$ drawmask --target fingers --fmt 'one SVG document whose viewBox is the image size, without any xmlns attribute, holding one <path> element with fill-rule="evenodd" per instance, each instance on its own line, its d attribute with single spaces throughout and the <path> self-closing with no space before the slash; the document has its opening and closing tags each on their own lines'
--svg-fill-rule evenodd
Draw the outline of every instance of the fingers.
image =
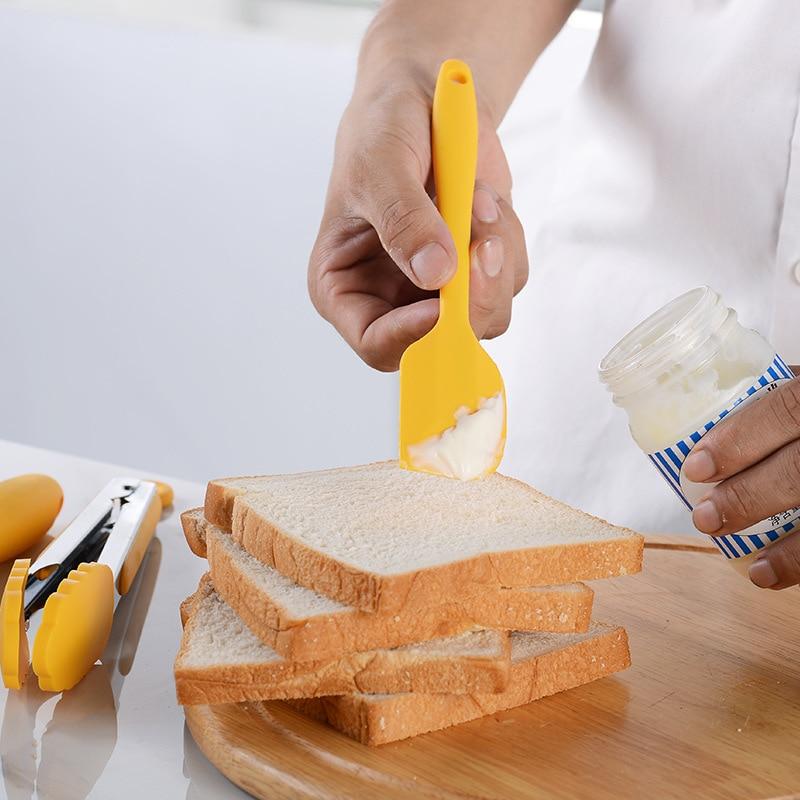
<svg viewBox="0 0 800 800">
<path fill-rule="evenodd" d="M 354 193 L 356 213 L 373 225 L 383 247 L 395 263 L 415 285 L 423 289 L 438 289 L 451 278 L 456 268 L 456 250 L 448 228 L 425 189 L 426 175 L 421 174 L 419 162 L 408 153 L 395 147 L 382 154 L 379 149 L 368 156 L 368 162 L 357 161 L 349 181 Z"/>
<path fill-rule="evenodd" d="M 397 370 L 403 353 L 409 345 L 421 338 L 432 329 L 438 317 L 439 299 L 428 299 L 389 310 L 369 307 L 370 303 L 365 305 L 361 323 L 355 323 L 355 317 L 351 317 L 353 324 L 351 332 L 345 332 L 345 337 L 368 365 L 378 370 L 388 372 Z M 362 330 L 363 322 L 370 317 L 370 321 Z M 352 334 L 354 341 L 349 341 Z"/>
<path fill-rule="evenodd" d="M 512 297 L 524 286 L 528 276 L 528 264 L 523 229 L 511 206 L 486 183 L 479 182 L 476 187 L 473 203 L 473 217 L 470 274 L 470 318 L 473 329 L 479 338 L 494 338 L 507 330 L 511 317 Z"/>
<path fill-rule="evenodd" d="M 312 257 L 312 266 L 309 271 L 309 293 L 316 308 L 339 332 L 346 341 L 367 364 L 381 371 L 396 371 L 403 352 L 412 343 L 426 334 L 438 319 L 438 298 L 425 298 L 426 293 L 412 286 L 382 252 L 375 253 L 374 230 L 367 237 L 353 236 L 368 248 L 370 255 L 349 264 L 351 256 L 356 258 L 363 253 L 348 254 L 351 242 L 331 254 L 327 253 L 326 236 L 320 237 Z M 345 264 L 336 264 L 335 256 L 349 255 Z"/>
<path fill-rule="evenodd" d="M 710 534 L 718 535 L 740 531 L 772 515 L 783 512 L 800 504 L 800 441 L 795 441 L 754 466 L 723 481 L 711 490 L 693 509 L 693 521 L 698 530 Z"/>
<path fill-rule="evenodd" d="M 365 134 L 343 123 L 337 142 L 337 155 L 326 202 L 326 210 L 309 265 L 308 285 L 313 304 L 370 366 L 387 371 L 397 369 L 404 349 L 432 329 L 438 316 L 438 300 L 429 295 L 447 283 L 455 273 L 457 262 L 456 251 L 450 232 L 428 193 L 430 173 L 430 117 L 428 104 L 407 106 L 401 119 L 380 125 Z M 495 176 L 501 195 L 487 184 L 475 195 L 471 255 L 471 317 L 476 333 L 483 338 L 499 335 L 509 326 L 511 299 L 527 280 L 527 255 L 521 226 L 509 203 L 510 177 Z"/>
<path fill-rule="evenodd" d="M 336 288 L 315 304 L 323 317 L 333 324 L 345 340 L 368 365 L 380 371 L 393 371 L 398 369 L 401 356 L 407 347 L 430 331 L 438 318 L 439 303 L 437 298 L 425 299 L 396 307 L 377 292 L 369 291 L 369 281 L 365 279 L 363 287 L 347 287 L 358 280 L 337 278 Z"/>
<path fill-rule="evenodd" d="M 793 534 L 771 545 L 749 568 L 749 576 L 752 582 L 760 588 L 783 589 L 800 583 L 800 534 Z"/>
<path fill-rule="evenodd" d="M 722 480 L 752 466 L 790 442 L 800 439 L 800 379 L 794 379 L 783 384 L 763 398 L 748 406 L 718 425 L 702 438 L 684 462 L 683 471 L 687 478 L 696 482 L 712 482 Z"/>
</svg>

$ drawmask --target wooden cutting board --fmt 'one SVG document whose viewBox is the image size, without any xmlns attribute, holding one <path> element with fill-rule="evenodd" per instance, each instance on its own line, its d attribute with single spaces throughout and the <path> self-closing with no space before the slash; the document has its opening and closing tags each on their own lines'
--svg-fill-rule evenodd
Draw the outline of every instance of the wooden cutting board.
<svg viewBox="0 0 800 800">
<path fill-rule="evenodd" d="M 800 595 L 796 588 L 777 592 L 758 590 L 730 568 L 712 545 L 692 540 L 649 540 L 642 575 L 594 583 L 596 619 L 624 624 L 629 633 L 634 664 L 628 671 L 520 708 L 445 730 L 377 748 L 365 747 L 279 703 L 186 707 L 188 725 L 201 750 L 232 781 L 257 798 L 495 798 L 505 800 L 516 798 L 718 798 L 724 800 L 788 797 L 800 792 Z"/>
</svg>

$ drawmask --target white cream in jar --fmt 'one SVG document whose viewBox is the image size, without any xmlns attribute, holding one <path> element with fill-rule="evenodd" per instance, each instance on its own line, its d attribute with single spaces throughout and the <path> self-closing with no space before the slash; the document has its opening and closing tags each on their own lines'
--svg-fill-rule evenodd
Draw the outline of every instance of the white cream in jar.
<svg viewBox="0 0 800 800">
<path fill-rule="evenodd" d="M 682 475 L 682 464 L 697 442 L 720 421 L 794 376 L 762 335 L 741 325 L 734 310 L 727 307 L 718 294 L 706 286 L 682 295 L 653 314 L 615 345 L 598 367 L 601 380 L 613 394 L 614 402 L 627 412 L 632 437 L 689 510 L 710 489 L 710 484 L 695 484 Z M 712 538 L 731 564 L 745 575 L 750 565 L 769 544 L 800 529 L 800 509 L 790 509 L 738 533 Z"/>
</svg>

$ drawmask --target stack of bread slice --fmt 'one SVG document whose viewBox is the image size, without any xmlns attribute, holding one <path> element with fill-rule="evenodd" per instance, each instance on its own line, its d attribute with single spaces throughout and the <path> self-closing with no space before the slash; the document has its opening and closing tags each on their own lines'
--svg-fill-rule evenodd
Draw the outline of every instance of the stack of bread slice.
<svg viewBox="0 0 800 800">
<path fill-rule="evenodd" d="M 183 638 L 175 664 L 176 691 L 181 704 L 212 704 L 281 699 L 367 744 L 380 744 L 453 725 L 523 704 L 621 670 L 630 665 L 627 638 L 621 627 L 591 621 L 593 591 L 580 581 L 625 575 L 640 570 L 643 542 L 641 536 L 573 509 L 501 474 L 466 483 L 401 469 L 393 462 L 356 467 L 291 475 L 221 479 L 209 483 L 204 507 L 183 513 L 182 525 L 191 551 L 208 559 L 209 569 L 196 592 L 182 604 Z"/>
</svg>

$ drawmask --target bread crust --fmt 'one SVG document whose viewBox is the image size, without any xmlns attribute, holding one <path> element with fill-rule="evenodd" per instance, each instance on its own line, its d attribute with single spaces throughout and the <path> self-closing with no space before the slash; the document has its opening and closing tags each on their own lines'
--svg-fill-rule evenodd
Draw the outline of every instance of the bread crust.
<svg viewBox="0 0 800 800">
<path fill-rule="evenodd" d="M 353 692 L 380 693 L 393 692 L 469 693 L 502 691 L 507 685 L 510 663 L 510 636 L 501 633 L 502 650 L 497 655 L 455 654 L 442 655 L 424 654 L 411 650 L 376 649 L 372 651 L 346 654 L 334 659 L 301 662 L 282 659 L 248 663 L 225 663 L 200 666 L 186 663 L 193 633 L 199 622 L 195 616 L 199 603 L 214 591 L 213 582 L 205 575 L 195 593 L 184 601 L 181 608 L 185 621 L 184 631 L 174 670 L 178 702 L 182 704 L 216 704 L 257 700 L 299 698 Z"/>
<path fill-rule="evenodd" d="M 207 558 L 206 528 L 198 514 L 198 509 L 189 509 L 181 513 L 180 519 L 185 538 L 190 549 L 194 554 L 202 558 Z"/>
<path fill-rule="evenodd" d="M 204 516 L 211 523 L 220 527 L 230 533 L 233 514 L 234 499 L 245 491 L 224 482 L 236 479 L 230 478 L 210 481 L 207 486 L 204 507 Z"/>
<path fill-rule="evenodd" d="M 253 480 L 228 478 L 209 482 L 205 500 L 204 513 L 207 520 L 227 531 L 252 555 L 302 585 L 339 601 L 366 611 L 398 612 L 402 610 L 430 606 L 444 598 L 450 600 L 476 594 L 488 587 L 513 587 L 562 584 L 568 582 L 609 578 L 641 571 L 644 538 L 632 530 L 620 528 L 620 538 L 487 553 L 403 574 L 383 575 L 343 562 L 312 548 L 262 517 L 247 505 L 245 490 L 235 485 L 237 480 Z M 538 496 L 538 492 L 523 482 L 506 478 Z M 608 524 L 603 520 L 587 515 L 601 524 Z"/>
<path fill-rule="evenodd" d="M 593 591 L 583 584 L 561 587 L 519 588 L 478 587 L 478 592 L 468 597 L 427 607 L 372 613 L 349 607 L 340 613 L 298 617 L 292 615 L 241 569 L 221 540 L 226 534 L 203 519 L 199 510 L 190 510 L 181 516 L 187 539 L 202 540 L 208 556 L 211 574 L 217 591 L 256 635 L 285 657 L 297 660 L 331 657 L 347 652 L 389 647 L 451 635 L 474 628 L 501 628 L 507 630 L 573 632 L 584 632 L 589 627 L 593 598 Z"/>
<path fill-rule="evenodd" d="M 508 688 L 497 694 L 445 695 L 408 693 L 376 698 L 359 694 L 290 701 L 290 705 L 319 720 L 327 723 L 364 744 L 375 746 L 445 728 L 532 702 L 546 696 L 578 686 L 627 668 L 631 663 L 626 631 L 620 627 L 605 626 L 598 635 L 559 649 L 552 650 L 524 661 L 512 662 Z"/>
<path fill-rule="evenodd" d="M 487 587 L 520 587 L 562 584 L 567 582 L 601 579 L 640 572 L 643 552 L 643 537 L 637 534 L 616 539 L 553 545 L 500 552 L 482 553 L 468 558 L 407 573 L 384 575 L 341 562 L 307 545 L 274 525 L 237 498 L 234 503 L 232 536 L 241 546 L 257 559 L 273 567 L 299 584 L 337 600 L 367 611 L 396 612 L 430 606 L 443 597 L 452 599 L 470 596 Z"/>
</svg>

